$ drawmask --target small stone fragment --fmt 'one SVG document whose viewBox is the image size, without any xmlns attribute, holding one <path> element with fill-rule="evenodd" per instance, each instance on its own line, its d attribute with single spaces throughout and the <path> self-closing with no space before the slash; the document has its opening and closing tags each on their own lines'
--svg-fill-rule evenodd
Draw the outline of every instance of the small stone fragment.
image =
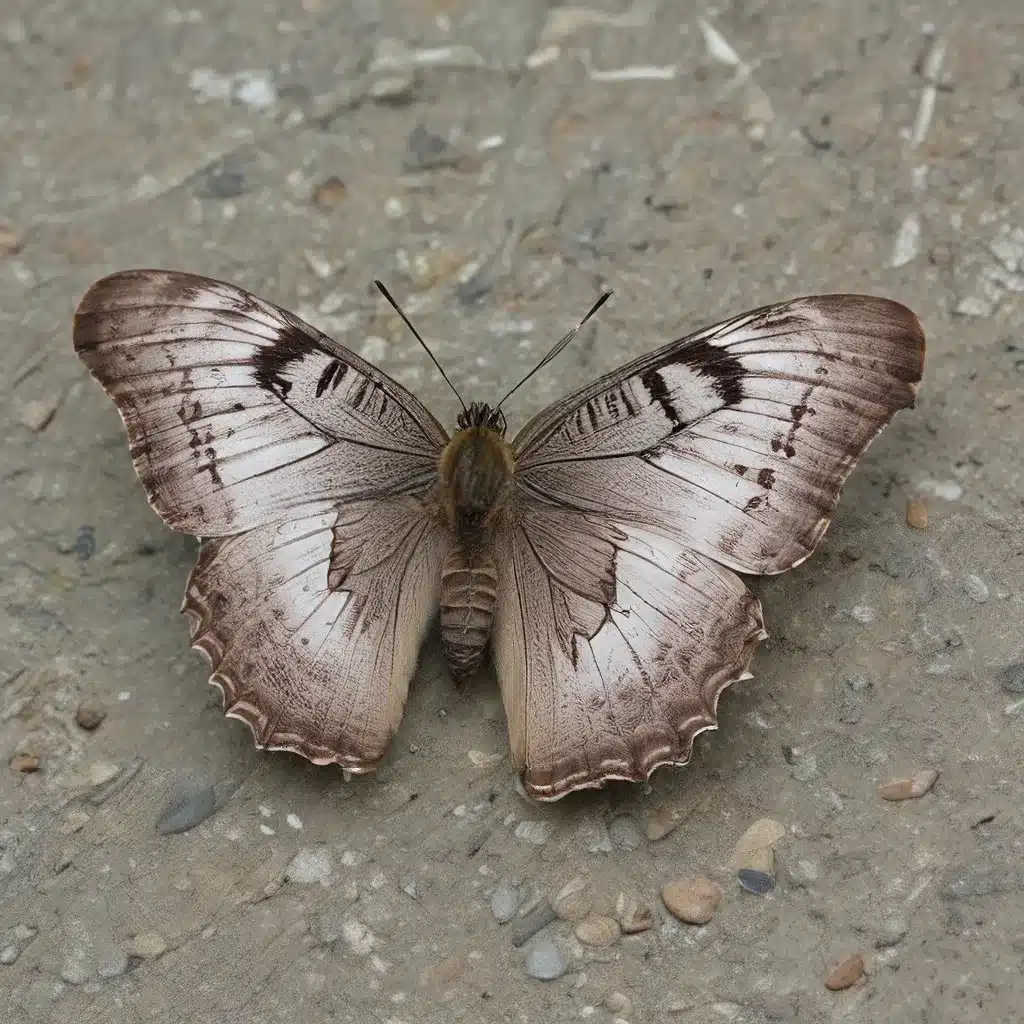
<svg viewBox="0 0 1024 1024">
<path fill-rule="evenodd" d="M 553 900 L 553 907 L 558 917 L 567 921 L 580 921 L 590 913 L 593 905 L 593 895 L 589 881 L 581 876 L 576 876 L 564 885 Z"/>
<path fill-rule="evenodd" d="M 38 755 L 25 752 L 21 752 L 12 756 L 9 762 L 9 766 L 12 771 L 26 774 L 37 772 L 41 765 L 41 759 Z"/>
<path fill-rule="evenodd" d="M 490 900 L 490 905 L 493 916 L 500 924 L 504 924 L 513 919 L 519 909 L 521 898 L 520 890 L 516 886 L 506 885 L 499 885 L 492 894 Z"/>
<path fill-rule="evenodd" d="M 332 175 L 314 186 L 312 193 L 312 201 L 319 208 L 323 210 L 331 210 L 339 206 L 346 196 L 347 188 L 342 180 L 337 175 Z"/>
<path fill-rule="evenodd" d="M 68 835 L 76 833 L 88 823 L 91 815 L 79 809 L 74 809 L 68 813 L 66 818 L 60 827 L 61 834 Z"/>
<path fill-rule="evenodd" d="M 617 921 L 610 917 L 602 915 L 591 915 L 578 923 L 575 929 L 576 938 L 586 945 L 599 948 L 605 948 L 614 944 L 620 936 L 621 932 Z"/>
<path fill-rule="evenodd" d="M 785 826 L 773 819 L 763 818 L 754 822 L 743 834 L 737 842 L 728 863 L 729 869 L 735 872 L 745 868 L 763 871 L 770 874 L 774 874 L 774 855 L 773 848 L 786 834 Z"/>
<path fill-rule="evenodd" d="M 722 888 L 710 879 L 697 877 L 670 883 L 662 889 L 662 898 L 666 906 L 673 915 L 685 923 L 697 925 L 707 924 L 713 917 L 724 895 Z"/>
<path fill-rule="evenodd" d="M 604 1003 L 606 1009 L 611 1013 L 619 1017 L 628 1017 L 632 1011 L 632 1003 L 628 996 L 619 992 L 612 992 L 605 998 Z"/>
<path fill-rule="evenodd" d="M 340 936 L 352 953 L 357 956 L 363 957 L 369 955 L 375 946 L 376 942 L 373 932 L 363 923 L 351 915 L 346 915 L 342 920 L 340 930 Z"/>
<path fill-rule="evenodd" d="M 909 921 L 901 915 L 895 915 L 885 919 L 878 928 L 874 940 L 875 948 L 880 949 L 890 948 L 899 944 L 905 937 L 909 931 Z"/>
<path fill-rule="evenodd" d="M 8 966 L 14 964 L 17 960 L 20 954 L 20 950 L 15 945 L 9 945 L 0 950 L 0 964 Z"/>
<path fill-rule="evenodd" d="M 654 912 L 650 906 L 640 903 L 635 896 L 625 893 L 620 893 L 617 899 L 615 915 L 624 934 L 634 934 L 646 931 L 653 927 L 655 922 Z"/>
<path fill-rule="evenodd" d="M 121 767 L 115 764 L 104 762 L 98 762 L 91 765 L 88 770 L 88 776 L 90 784 L 96 787 L 102 786 L 116 778 L 121 772 Z"/>
<path fill-rule="evenodd" d="M 36 399 L 21 401 L 16 404 L 17 418 L 21 424 L 35 432 L 40 432 L 48 426 L 56 413 L 63 396 L 58 394 L 45 401 Z"/>
<path fill-rule="evenodd" d="M 879 794 L 886 801 L 899 801 L 918 798 L 926 794 L 931 790 L 939 775 L 939 771 L 934 769 L 925 769 L 908 778 L 894 780 L 879 788 Z"/>
<path fill-rule="evenodd" d="M 96 730 L 106 717 L 107 713 L 103 706 L 96 701 L 87 699 L 81 702 L 76 710 L 75 717 L 76 723 L 82 728 L 88 731 Z"/>
<path fill-rule="evenodd" d="M 767 895 L 776 888 L 776 880 L 772 873 L 749 868 L 742 868 L 737 873 L 737 878 L 742 888 L 755 895 Z"/>
<path fill-rule="evenodd" d="M 608 825 L 608 833 L 613 845 L 626 852 L 631 852 L 639 848 L 643 839 L 640 829 L 632 815 L 625 814 L 616 816 Z"/>
<path fill-rule="evenodd" d="M 108 980 L 123 975 L 127 971 L 129 964 L 129 958 L 127 952 L 119 947 L 112 947 L 100 957 L 97 963 L 97 974 L 101 979 Z"/>
<path fill-rule="evenodd" d="M 309 847 L 301 849 L 290 861 L 285 871 L 285 881 L 301 884 L 310 884 L 319 883 L 324 886 L 329 886 L 333 875 L 333 861 L 329 848 L 323 845 L 316 847 Z"/>
<path fill-rule="evenodd" d="M 170 802 L 165 808 L 156 824 L 156 830 L 162 835 L 178 834 L 189 830 L 210 817 L 217 809 L 216 795 L 213 786 L 206 786 L 188 791 Z"/>
<path fill-rule="evenodd" d="M 921 530 L 926 530 L 928 526 L 928 513 L 927 508 L 923 502 L 911 499 L 906 502 L 906 519 L 907 525 L 914 529 Z"/>
<path fill-rule="evenodd" d="M 847 957 L 829 972 L 825 981 L 826 988 L 831 991 L 839 991 L 847 989 L 857 982 L 865 974 L 865 966 L 862 954 L 854 953 Z"/>
<path fill-rule="evenodd" d="M 563 954 L 555 942 L 547 937 L 542 937 L 534 942 L 528 950 L 525 963 L 526 973 L 531 977 L 538 980 L 555 980 L 561 977 L 566 971 L 566 962 Z"/>
<path fill-rule="evenodd" d="M 514 834 L 517 838 L 536 845 L 542 845 L 546 843 L 553 831 L 553 825 L 545 821 L 538 821 L 524 820 L 515 827 Z"/>
<path fill-rule="evenodd" d="M 545 900 L 528 912 L 514 927 L 512 931 L 512 942 L 515 947 L 521 946 L 528 940 L 556 919 L 557 915 L 550 903 Z"/>
<path fill-rule="evenodd" d="M 1004 692 L 1015 695 L 1024 695 L 1024 662 L 1010 664 L 999 673 L 1000 686 Z"/>
<path fill-rule="evenodd" d="M 975 574 L 969 574 L 964 578 L 963 588 L 966 594 L 973 600 L 978 603 L 986 603 L 989 599 L 989 589 L 987 585 L 980 577 Z"/>
<path fill-rule="evenodd" d="M 17 253 L 21 248 L 23 244 L 23 237 L 9 224 L 0 222 L 0 258 Z"/>
<path fill-rule="evenodd" d="M 147 931 L 136 935 L 133 939 L 131 945 L 132 954 L 143 959 L 153 959 L 162 955 L 167 950 L 167 943 L 163 936 L 154 931 Z"/>
</svg>

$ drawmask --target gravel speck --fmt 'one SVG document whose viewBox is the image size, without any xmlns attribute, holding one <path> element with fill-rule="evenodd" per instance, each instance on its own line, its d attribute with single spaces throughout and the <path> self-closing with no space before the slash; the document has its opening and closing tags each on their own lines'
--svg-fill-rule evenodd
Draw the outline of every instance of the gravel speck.
<svg viewBox="0 0 1024 1024">
<path fill-rule="evenodd" d="M 564 885 L 552 901 L 554 909 L 559 918 L 569 921 L 580 921 L 589 914 L 593 905 L 593 894 L 589 881 L 581 876 L 576 876 Z"/>
<path fill-rule="evenodd" d="M 143 959 L 152 959 L 160 956 L 167 950 L 167 943 L 163 936 L 153 930 L 137 934 L 133 939 L 131 945 L 131 953 Z"/>
<path fill-rule="evenodd" d="M 879 794 L 885 801 L 900 801 L 919 798 L 931 790 L 939 776 L 939 772 L 934 769 L 925 769 L 908 778 L 894 780 L 880 787 Z"/>
<path fill-rule="evenodd" d="M 354 955 L 362 957 L 369 955 L 376 943 L 374 934 L 366 925 L 351 915 L 347 915 L 341 920 L 340 936 L 348 948 Z"/>
<path fill-rule="evenodd" d="M 528 948 L 525 964 L 526 973 L 532 978 L 545 981 L 559 979 L 565 972 L 567 967 L 564 955 L 558 946 L 550 937 L 540 937 Z"/>
<path fill-rule="evenodd" d="M 507 885 L 500 885 L 493 892 L 490 899 L 490 905 L 493 916 L 499 923 L 504 924 L 513 919 L 519 908 L 521 896 L 518 887 Z"/>
<path fill-rule="evenodd" d="M 106 980 L 123 975 L 128 970 L 129 960 L 127 952 L 122 948 L 113 946 L 99 958 L 97 964 L 97 973 L 100 978 Z"/>
<path fill-rule="evenodd" d="M 88 731 L 95 730 L 105 719 L 107 714 L 103 706 L 96 701 L 87 699 L 81 702 L 76 709 L 75 718 L 77 724 L 82 728 Z"/>
<path fill-rule="evenodd" d="M 825 987 L 831 991 L 839 991 L 849 988 L 859 980 L 865 974 L 865 966 L 862 954 L 854 953 L 844 959 L 831 970 L 825 979 Z"/>
<path fill-rule="evenodd" d="M 9 945 L 0 950 L 0 964 L 7 965 L 11 965 L 16 962 L 20 954 L 20 950 L 15 945 Z"/>
<path fill-rule="evenodd" d="M 701 925 L 707 924 L 713 917 L 724 895 L 723 889 L 710 879 L 697 877 L 669 883 L 662 889 L 662 898 L 666 906 L 675 917 L 688 924 Z"/>
<path fill-rule="evenodd" d="M 618 922 L 613 918 L 602 915 L 592 915 L 579 922 L 575 929 L 575 934 L 579 941 L 589 946 L 600 948 L 608 947 L 614 944 L 620 936 L 621 932 Z"/>
</svg>

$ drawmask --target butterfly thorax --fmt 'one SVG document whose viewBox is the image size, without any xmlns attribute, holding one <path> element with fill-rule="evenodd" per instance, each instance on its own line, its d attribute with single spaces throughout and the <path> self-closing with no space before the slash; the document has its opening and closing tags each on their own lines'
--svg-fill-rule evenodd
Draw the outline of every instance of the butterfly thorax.
<svg viewBox="0 0 1024 1024">
<path fill-rule="evenodd" d="M 439 465 L 439 478 L 443 509 L 453 536 L 453 543 L 442 571 L 441 592 L 441 615 L 442 639 L 446 657 L 456 677 L 465 678 L 479 666 L 490 635 L 496 597 L 497 571 L 490 535 L 509 502 L 513 483 L 514 463 L 511 447 L 504 439 L 504 421 L 499 425 L 468 425 L 457 431 L 442 453 Z M 460 426 L 478 407 L 474 405 L 460 420 Z"/>
</svg>

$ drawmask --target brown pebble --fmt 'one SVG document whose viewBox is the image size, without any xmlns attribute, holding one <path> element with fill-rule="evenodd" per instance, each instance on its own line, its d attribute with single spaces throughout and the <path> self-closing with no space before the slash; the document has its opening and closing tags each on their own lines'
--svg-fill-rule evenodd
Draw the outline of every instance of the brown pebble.
<svg viewBox="0 0 1024 1024">
<path fill-rule="evenodd" d="M 925 530 L 928 526 L 928 513 L 927 508 L 924 503 L 916 500 L 908 500 L 906 504 L 906 522 L 909 527 L 919 530 Z"/>
<path fill-rule="evenodd" d="M 640 903 L 634 896 L 621 892 L 617 898 L 615 916 L 624 934 L 634 934 L 649 930 L 654 926 L 655 920 L 653 911 L 651 907 Z"/>
<path fill-rule="evenodd" d="M 76 723 L 82 728 L 89 731 L 96 729 L 104 720 L 107 714 L 105 709 L 97 702 L 90 700 L 84 700 L 78 706 L 75 716 Z"/>
<path fill-rule="evenodd" d="M 333 175 L 314 186 L 312 193 L 312 201 L 319 209 L 328 210 L 336 208 L 346 196 L 347 188 L 342 180 L 337 175 Z"/>
<path fill-rule="evenodd" d="M 847 957 L 834 967 L 826 977 L 825 986 L 831 991 L 839 991 L 847 989 L 856 983 L 865 973 L 865 965 L 863 955 L 859 953 L 854 953 Z"/>
<path fill-rule="evenodd" d="M 23 237 L 10 225 L 0 221 L 0 257 L 10 255 L 18 252 L 21 248 L 24 241 Z"/>
<path fill-rule="evenodd" d="M 575 933 L 580 942 L 593 947 L 603 948 L 611 946 L 617 941 L 621 934 L 619 924 L 613 918 L 601 915 L 593 915 L 586 918 L 576 926 Z"/>
<path fill-rule="evenodd" d="M 713 881 L 706 878 L 691 878 L 667 884 L 662 891 L 662 898 L 666 906 L 673 915 L 686 923 L 697 925 L 703 925 L 709 922 L 718 908 L 724 894 L 722 888 Z"/>
<path fill-rule="evenodd" d="M 41 763 L 41 759 L 38 755 L 22 752 L 14 755 L 9 762 L 9 766 L 12 771 L 23 773 L 33 773 L 39 770 Z"/>
<path fill-rule="evenodd" d="M 770 874 L 774 874 L 774 855 L 773 848 L 786 834 L 786 827 L 781 823 L 771 818 L 761 818 L 750 825 L 737 842 L 728 863 L 729 869 L 734 872 L 744 868 L 756 870 Z"/>
<path fill-rule="evenodd" d="M 879 787 L 879 794 L 885 801 L 899 801 L 918 798 L 926 794 L 931 790 L 939 775 L 939 771 L 932 769 L 925 769 L 911 777 L 892 781 L 883 786 Z"/>
</svg>

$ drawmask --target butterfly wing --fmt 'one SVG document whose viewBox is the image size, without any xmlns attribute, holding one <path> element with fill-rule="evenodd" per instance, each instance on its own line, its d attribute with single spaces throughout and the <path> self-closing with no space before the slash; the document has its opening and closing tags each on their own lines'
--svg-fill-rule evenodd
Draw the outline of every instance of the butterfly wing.
<svg viewBox="0 0 1024 1024">
<path fill-rule="evenodd" d="M 225 536 L 282 519 L 304 506 L 421 490 L 433 481 L 438 456 L 448 438 L 443 426 L 403 387 L 330 338 L 285 311 L 234 286 L 183 273 L 134 269 L 98 281 L 84 296 L 74 318 L 74 350 L 116 403 L 128 432 L 134 464 L 154 508 L 171 528 L 203 537 Z"/>
<path fill-rule="evenodd" d="M 743 674 L 762 631 L 759 605 L 729 569 L 756 574 L 778 573 L 798 564 L 812 552 L 828 526 L 843 482 L 864 450 L 897 410 L 912 405 L 923 367 L 924 337 L 916 316 L 898 303 L 859 295 L 804 298 L 748 313 L 666 346 L 611 373 L 539 414 L 515 437 L 517 510 L 500 542 L 513 571 L 499 594 L 494 648 L 515 753 L 529 791 L 544 800 L 613 778 L 643 779 L 659 764 L 685 762 L 696 733 L 715 724 L 715 700 L 725 685 Z"/>
<path fill-rule="evenodd" d="M 75 316 L 74 348 L 117 405 L 129 434 L 133 459 L 152 506 L 170 527 L 206 538 L 182 606 L 192 621 L 192 642 L 212 660 L 214 682 L 224 690 L 228 714 L 248 722 L 259 746 L 297 751 L 316 763 L 338 763 L 353 771 L 367 770 L 379 759 L 398 724 L 421 641 L 437 604 L 441 567 L 451 539 L 432 508 L 437 459 L 448 438 L 443 428 L 408 391 L 337 343 L 285 311 L 230 285 L 181 273 L 131 270 L 99 281 L 84 297 Z"/>
</svg>

